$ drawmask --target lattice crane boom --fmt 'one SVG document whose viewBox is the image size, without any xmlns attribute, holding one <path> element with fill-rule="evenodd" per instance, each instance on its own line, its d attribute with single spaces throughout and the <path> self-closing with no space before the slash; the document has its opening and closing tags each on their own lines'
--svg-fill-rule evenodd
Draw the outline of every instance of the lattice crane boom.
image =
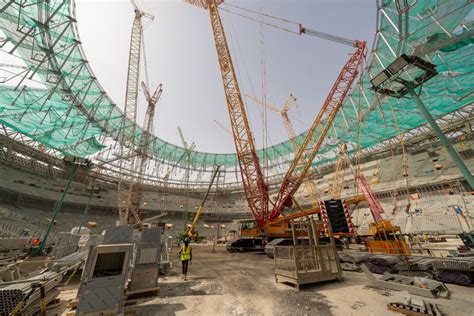
<svg viewBox="0 0 474 316">
<path fill-rule="evenodd" d="M 140 224 L 141 220 L 138 214 L 142 199 L 143 174 L 145 170 L 147 159 L 147 154 L 153 128 L 153 122 L 155 114 L 156 105 L 162 92 L 162 84 L 159 85 L 152 96 L 150 94 L 147 86 L 142 82 L 143 91 L 147 101 L 147 108 L 144 120 L 143 129 L 144 129 L 140 139 L 137 150 L 139 154 L 135 158 L 132 171 L 135 176 L 135 180 L 130 187 L 128 195 L 128 203 L 127 207 L 134 217 L 135 219 L 135 223 Z"/>
<path fill-rule="evenodd" d="M 246 95 L 246 97 L 252 100 L 263 107 L 265 107 L 277 113 L 281 116 L 283 122 L 289 139 L 291 143 L 293 152 L 296 154 L 299 148 L 298 144 L 296 140 L 296 133 L 292 123 L 287 113 L 292 107 L 296 105 L 296 99 L 291 93 L 286 101 L 281 110 L 270 104 L 262 102 L 263 101 L 252 96 Z M 307 195 L 311 201 L 319 201 L 319 194 L 316 186 L 314 182 L 309 179 L 306 179 L 303 184 L 305 190 Z"/>
<path fill-rule="evenodd" d="M 262 100 L 258 99 L 254 96 L 246 95 L 246 97 L 261 106 L 279 114 L 284 122 L 285 129 L 292 144 L 293 150 L 295 153 L 297 150 L 296 137 L 296 133 L 292 123 L 287 113 L 296 103 L 296 99 L 291 93 L 288 98 L 282 108 L 283 109 L 279 109 L 275 106 L 271 104 L 263 102 Z"/>
<path fill-rule="evenodd" d="M 220 122 L 216 120 L 213 120 L 216 125 L 218 126 L 225 132 L 231 136 L 232 136 L 232 133 L 225 125 Z"/>
<path fill-rule="evenodd" d="M 236 75 L 230 52 L 218 10 L 218 4 L 223 2 L 220 0 L 188 0 L 188 2 L 208 10 L 210 17 L 213 34 L 222 78 L 231 125 L 235 145 L 244 189 L 249 207 L 260 228 L 263 228 L 268 216 L 268 193 L 263 174 L 259 164 L 259 160 L 257 156 L 253 137 L 248 120 L 242 97 Z"/>
<path fill-rule="evenodd" d="M 347 148 L 346 144 L 342 144 L 344 145 L 341 145 L 339 154 L 335 166 L 335 170 L 333 174 L 333 178 L 330 184 L 329 189 L 329 198 L 332 199 L 339 199 L 341 195 L 342 189 L 342 185 L 344 177 L 345 165 L 345 160 L 344 156 Z"/>
<path fill-rule="evenodd" d="M 179 126 L 177 127 L 178 133 L 182 142 L 183 146 L 187 152 L 188 148 L 188 145 L 186 141 L 182 132 L 181 128 Z"/>
<path fill-rule="evenodd" d="M 366 179 L 364 175 L 360 170 L 356 170 L 352 164 L 345 150 L 340 153 L 342 158 L 342 159 L 346 161 L 356 180 L 356 183 L 363 195 L 368 204 L 374 219 L 376 223 L 382 223 L 383 219 L 381 214 L 385 212 L 379 201 L 372 190 L 369 183 Z"/>
<path fill-rule="evenodd" d="M 358 42 L 357 50 L 349 59 L 341 71 L 322 107 L 316 118 L 307 133 L 306 137 L 296 155 L 285 176 L 278 192 L 274 206 L 268 220 L 272 220 L 282 213 L 283 209 L 292 205 L 292 200 L 294 195 L 304 180 L 309 169 L 330 128 L 332 123 L 352 85 L 357 75 L 365 53 L 366 42 Z"/>
<path fill-rule="evenodd" d="M 118 199 L 119 215 L 119 223 L 123 225 L 128 224 L 130 197 L 130 192 L 135 175 L 126 171 L 126 167 L 133 168 L 135 164 L 135 159 L 127 159 L 136 148 L 136 142 L 135 138 L 137 110 L 138 90 L 140 71 L 140 62 L 142 51 L 142 44 L 143 32 L 142 17 L 146 17 L 153 20 L 153 16 L 138 9 L 136 1 L 131 1 L 135 14 L 132 25 L 127 76 L 124 111 L 124 117 L 119 135 L 119 141 L 120 145 L 119 154 L 122 158 L 119 163 Z M 136 220 L 138 216 L 133 214 Z"/>
</svg>

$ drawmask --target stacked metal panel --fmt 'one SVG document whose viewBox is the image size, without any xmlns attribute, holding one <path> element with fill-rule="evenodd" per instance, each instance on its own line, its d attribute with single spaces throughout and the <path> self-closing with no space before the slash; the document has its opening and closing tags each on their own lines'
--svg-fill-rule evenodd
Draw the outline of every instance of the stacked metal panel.
<svg viewBox="0 0 474 316">
<path fill-rule="evenodd" d="M 163 231 L 163 227 L 151 227 L 143 230 L 141 234 L 140 239 L 136 244 L 136 256 L 130 284 L 130 292 L 139 292 L 156 290 L 158 281 L 159 264 L 161 253 L 161 236 Z"/>
<path fill-rule="evenodd" d="M 129 272 L 132 249 L 132 240 L 133 228 L 130 226 L 112 226 L 106 230 L 104 237 L 104 244 L 91 247 L 82 275 L 80 287 L 77 295 L 79 300 L 77 310 L 77 315 L 119 314 L 123 312 L 124 297 L 126 280 Z"/>
</svg>

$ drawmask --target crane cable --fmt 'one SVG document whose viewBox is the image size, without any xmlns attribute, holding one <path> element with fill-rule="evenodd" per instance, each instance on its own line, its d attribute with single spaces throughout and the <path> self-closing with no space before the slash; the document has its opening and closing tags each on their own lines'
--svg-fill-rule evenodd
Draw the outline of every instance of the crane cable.
<svg viewBox="0 0 474 316">
<path fill-rule="evenodd" d="M 294 34 L 299 35 L 306 34 L 314 36 L 330 41 L 354 47 L 358 47 L 358 41 L 353 40 L 349 39 L 323 32 L 314 30 L 308 29 L 301 24 L 293 21 L 278 17 L 248 9 L 234 5 L 223 3 L 224 5 L 254 14 L 270 18 L 281 22 L 290 24 L 298 26 L 298 31 L 283 27 L 269 22 L 265 22 L 262 20 L 258 20 L 255 18 L 223 8 L 220 5 L 219 9 L 239 16 L 256 22 L 261 23 L 280 30 Z"/>
<path fill-rule="evenodd" d="M 392 202 L 393 206 L 392 211 L 392 215 L 396 213 L 398 200 L 397 199 L 398 192 L 397 191 L 397 179 L 396 166 L 397 166 L 395 158 L 394 147 L 392 142 L 389 138 L 388 143 L 391 156 L 392 168 Z M 381 102 L 378 94 L 375 94 L 375 98 L 377 107 L 379 110 L 383 119 L 383 123 L 386 130 L 388 129 L 388 124 L 382 109 L 382 102 Z"/>
<path fill-rule="evenodd" d="M 409 181 L 408 176 L 409 178 L 408 165 L 408 156 L 404 140 L 402 134 L 394 108 L 392 104 L 390 99 L 388 103 L 389 104 L 395 124 L 397 131 L 397 135 L 400 135 L 399 141 L 401 146 L 402 152 L 402 158 L 403 176 L 405 179 L 405 185 L 407 201 L 405 212 L 408 213 L 411 205 L 409 191 Z"/>
<path fill-rule="evenodd" d="M 261 80 L 262 98 L 263 104 L 267 105 L 266 84 L 266 72 L 265 49 L 265 41 L 264 32 L 263 17 L 261 17 L 259 32 L 260 36 L 260 50 L 261 72 Z M 268 134 L 267 108 L 265 106 L 262 112 L 262 130 L 263 148 L 267 148 L 268 142 L 267 136 Z M 269 161 L 267 153 L 265 154 L 263 163 L 264 167 L 264 176 L 267 181 L 269 169 L 268 171 L 268 165 Z M 263 0 L 261 0 L 260 11 L 263 11 Z"/>
<path fill-rule="evenodd" d="M 260 11 L 260 12 L 255 11 L 245 8 L 235 5 L 227 3 L 223 3 L 223 5 L 229 6 L 244 11 L 258 15 L 264 16 L 269 18 L 292 24 L 299 26 L 301 24 L 296 22 L 282 18 L 267 14 Z M 220 7 L 219 7 L 219 8 L 223 9 Z"/>
<path fill-rule="evenodd" d="M 248 82 L 253 95 L 257 95 L 256 93 L 256 89 L 250 75 L 244 56 L 243 52 L 238 41 L 236 29 L 229 15 L 228 23 L 230 32 L 228 32 L 229 37 L 231 45 L 236 48 L 237 53 L 234 57 L 234 64 L 236 68 L 238 78 L 243 79 L 238 81 L 243 81 L 245 71 L 245 76 Z M 271 148 L 273 146 L 273 142 L 269 133 L 267 133 L 267 137 Z M 245 93 L 244 86 L 239 86 L 243 96 Z M 242 72 L 239 66 L 239 60 L 241 60 L 243 65 L 243 70 Z M 248 117 L 250 125 L 253 125 L 251 117 Z M 264 110 L 259 107 L 260 115 L 263 115 L 262 112 Z M 267 153 L 263 152 L 264 155 L 267 156 Z M 256 20 L 254 20 L 259 23 L 261 21 Z M 244 106 L 246 106 L 246 102 L 244 102 Z M 238 176 L 236 180 L 239 180 Z"/>
<path fill-rule="evenodd" d="M 239 13 L 220 7 L 219 6 L 219 10 L 225 11 L 232 14 L 251 20 L 258 23 L 261 23 L 268 26 L 287 32 L 298 35 L 301 33 L 299 31 L 297 32 L 293 30 L 282 27 L 274 24 L 256 19 Z M 293 22 L 289 22 L 291 23 L 299 25 L 300 24 Z M 244 9 L 250 11 L 252 10 Z M 227 4 L 228 6 L 230 5 L 228 4 Z M 264 15 L 263 12 L 262 15 Z"/>
</svg>

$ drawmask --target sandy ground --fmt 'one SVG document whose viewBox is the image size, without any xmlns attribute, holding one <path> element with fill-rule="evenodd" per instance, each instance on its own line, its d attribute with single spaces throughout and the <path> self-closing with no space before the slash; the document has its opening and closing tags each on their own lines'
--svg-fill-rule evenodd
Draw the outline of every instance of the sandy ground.
<svg viewBox="0 0 474 316">
<path fill-rule="evenodd" d="M 260 253 L 228 253 L 223 246 L 217 247 L 214 254 L 210 245 L 193 245 L 193 260 L 189 267 L 189 277 L 187 282 L 182 279 L 180 273 L 181 268 L 178 257 L 178 249 L 174 249 L 173 268 L 170 274 L 160 279 L 160 291 L 158 296 L 143 301 L 136 309 L 136 315 L 304 315 L 402 315 L 387 310 L 385 299 L 392 291 L 372 288 L 363 273 L 343 272 L 344 281 L 334 281 L 311 285 L 302 286 L 300 292 L 296 291 L 292 285 L 276 283 L 273 274 L 273 260 Z M 436 303 L 446 315 L 471 315 L 474 308 L 474 288 L 447 285 L 451 292 L 451 299 L 425 299 Z M 70 285 L 60 296 L 65 300 L 75 296 L 74 284 Z"/>
</svg>

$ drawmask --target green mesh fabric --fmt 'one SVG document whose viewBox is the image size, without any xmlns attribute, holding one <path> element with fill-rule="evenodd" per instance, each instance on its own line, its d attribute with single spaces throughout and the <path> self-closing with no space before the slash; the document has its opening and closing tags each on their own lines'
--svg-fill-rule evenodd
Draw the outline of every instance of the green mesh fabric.
<svg viewBox="0 0 474 316">
<path fill-rule="evenodd" d="M 97 140 L 104 136 L 116 138 L 122 127 L 128 135 L 133 129 L 120 110 L 107 95 L 89 67 L 81 47 L 75 23 L 74 1 L 52 0 L 47 3 L 39 0 L 18 1 L 9 4 L 8 0 L 0 3 L 0 25 L 10 44 L 16 46 L 15 54 L 22 58 L 30 70 L 42 83 L 40 88 L 17 86 L 1 86 L 0 91 L 0 122 L 36 140 L 65 154 L 86 157 L 100 151 L 104 146 Z M 398 100 L 376 96 L 371 89 L 370 77 L 378 73 L 402 53 L 419 54 L 438 66 L 439 75 L 424 85 L 421 96 L 434 117 L 440 117 L 473 102 L 473 37 L 459 26 L 472 10 L 472 5 L 464 1 L 438 0 L 409 0 L 408 14 L 398 12 L 395 1 L 383 0 L 379 10 L 378 33 L 364 73 L 350 96 L 345 101 L 335 120 L 328 136 L 338 139 L 339 143 L 358 143 L 363 148 L 369 148 L 397 135 L 426 123 L 408 98 Z M 183 161 L 184 149 L 154 137 L 149 148 L 150 154 L 158 159 L 174 163 Z M 204 168 L 216 165 L 235 166 L 237 161 L 235 154 L 220 154 L 200 152 L 193 152 L 190 158 L 193 167 Z M 274 163 L 291 159 L 291 145 L 289 141 L 258 151 L 259 159 L 267 158 Z M 446 43 L 451 37 L 446 32 L 459 36 L 460 40 L 453 43 Z M 338 144 L 332 144 L 321 149 L 320 154 L 326 153 Z M 320 163 L 331 160 L 321 155 L 315 162 Z M 143 130 L 137 128 L 134 137 L 138 141 Z M 358 113 L 362 113 L 363 120 L 359 130 Z M 12 46 L 5 45 L 4 50 L 11 50 Z M 304 138 L 304 133 L 298 136 L 299 142 Z"/>
</svg>

